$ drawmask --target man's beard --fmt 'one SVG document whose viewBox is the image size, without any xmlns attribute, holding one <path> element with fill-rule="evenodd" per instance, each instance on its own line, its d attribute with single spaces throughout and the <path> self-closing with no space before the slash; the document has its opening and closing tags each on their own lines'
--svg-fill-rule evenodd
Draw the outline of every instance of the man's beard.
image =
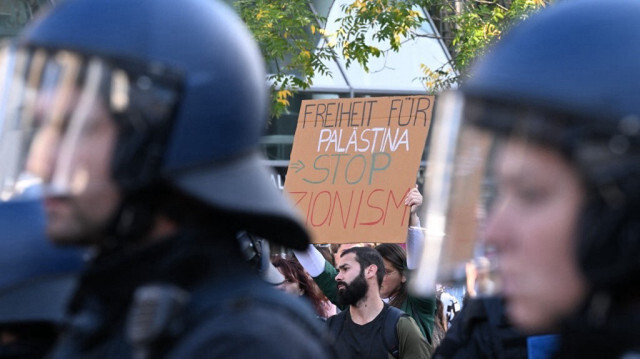
<svg viewBox="0 0 640 359">
<path fill-rule="evenodd" d="M 339 280 L 337 284 L 342 284 L 346 287 L 338 289 L 337 298 L 340 305 L 345 306 L 350 305 L 354 305 L 363 298 L 366 294 L 368 290 L 368 284 L 365 279 L 363 273 L 353 279 L 352 283 L 347 283 Z"/>
</svg>

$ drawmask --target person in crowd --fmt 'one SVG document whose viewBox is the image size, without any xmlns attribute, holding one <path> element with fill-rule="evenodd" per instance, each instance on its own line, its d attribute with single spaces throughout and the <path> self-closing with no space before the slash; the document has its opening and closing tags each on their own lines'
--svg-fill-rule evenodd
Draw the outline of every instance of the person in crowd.
<svg viewBox="0 0 640 359">
<path fill-rule="evenodd" d="M 459 313 L 454 318 L 448 330 L 436 349 L 433 358 L 438 359 L 492 358 L 497 359 L 513 359 L 528 358 L 527 336 L 513 327 L 504 315 L 503 299 L 499 297 L 469 297 Z"/>
<path fill-rule="evenodd" d="M 335 259 L 334 254 L 332 251 L 331 245 L 326 245 L 321 244 L 317 245 L 313 245 L 331 265 L 335 266 Z"/>
<path fill-rule="evenodd" d="M 447 287 L 437 284 L 436 286 L 437 296 L 442 303 L 445 318 L 449 327 L 457 314 L 461 311 L 461 307 L 460 302 L 455 296 L 448 291 Z"/>
<path fill-rule="evenodd" d="M 434 320 L 433 341 L 433 345 L 434 351 L 439 346 L 446 333 L 448 329 L 448 322 L 446 318 L 443 304 L 439 297 L 437 297 L 436 304 L 436 312 Z"/>
<path fill-rule="evenodd" d="M 483 256 L 481 256 L 470 261 L 465 265 L 466 281 L 466 294 L 468 297 L 485 296 L 491 296 L 496 294 L 496 285 L 494 281 L 491 277 L 491 273 L 490 262 L 488 258 Z"/>
<path fill-rule="evenodd" d="M 560 331 L 560 344 L 553 356 L 560 358 L 630 358 L 640 356 L 640 197 L 640 104 L 637 87 L 640 82 L 640 64 L 635 60 L 640 51 L 640 3 L 632 0 L 585 0 L 557 2 L 538 12 L 510 30 L 471 70 L 469 80 L 458 90 L 440 99 L 462 117 L 441 118 L 448 123 L 461 123 L 460 133 L 464 133 L 466 145 L 475 144 L 476 164 L 484 157 L 489 181 L 474 181 L 478 184 L 496 184 L 486 189 L 488 209 L 484 237 L 497 257 L 505 313 L 512 324 L 527 334 Z M 461 146 L 455 163 L 463 164 L 463 150 Z"/>
<path fill-rule="evenodd" d="M 381 244 L 375 247 L 382 256 L 386 271 L 381 289 L 381 295 L 389 304 L 402 310 L 412 317 L 429 343 L 432 344 L 432 335 L 436 305 L 435 296 L 425 298 L 413 296 L 409 293 L 406 286 L 408 271 L 417 267 L 416 258 L 422 249 L 423 235 L 422 230 L 418 228 L 420 224 L 417 212 L 418 207 L 422 204 L 422 196 L 416 187 L 410 190 L 405 199 L 405 205 L 410 207 L 410 218 L 407 242 L 407 248 L 410 253 L 417 253 L 412 256 L 408 256 L 403 248 L 396 244 Z M 339 272 L 310 245 L 306 251 L 293 250 L 296 256 L 305 269 L 312 277 L 328 298 L 342 309 L 337 297 L 336 274 Z"/>
<path fill-rule="evenodd" d="M 333 257 L 334 255 L 333 263 L 337 263 L 342 253 L 347 249 L 354 247 L 361 247 L 365 245 L 362 243 L 342 243 L 344 244 L 340 244 L 332 245 L 333 249 Z"/>
<path fill-rule="evenodd" d="M 289 258 L 287 259 L 278 257 L 272 261 L 275 268 L 281 273 L 284 278 L 283 283 L 278 285 L 278 289 L 297 296 L 303 296 L 310 302 L 318 316 L 322 318 L 327 318 L 336 314 L 336 308 L 324 295 L 317 285 L 295 258 Z"/>
<path fill-rule="evenodd" d="M 45 222 L 43 208 L 39 200 L 12 200 L 0 204 L 0 358 L 7 359 L 28 358 L 33 359 L 44 358 L 49 354 L 64 327 L 65 310 L 84 264 L 82 251 L 72 248 L 56 248 L 45 239 Z"/>
<path fill-rule="evenodd" d="M 433 332 L 435 324 L 436 302 L 433 298 L 423 298 L 414 296 L 409 294 L 407 286 L 408 267 L 407 264 L 406 252 L 400 245 L 393 243 L 384 243 L 376 246 L 375 249 L 379 252 L 383 259 L 385 267 L 385 275 L 381 288 L 381 296 L 388 299 L 390 305 L 399 308 L 411 316 L 415 320 L 423 334 L 431 344 L 434 344 L 433 337 Z"/>
<path fill-rule="evenodd" d="M 366 247 L 353 247 L 343 252 L 338 263 L 339 272 L 336 276 L 338 291 L 338 301 L 347 308 L 335 316 L 329 318 L 327 323 L 336 341 L 336 348 L 342 358 L 378 358 L 385 359 L 390 357 L 403 358 L 429 358 L 431 353 L 427 342 L 420 332 L 414 320 L 404 312 L 383 302 L 380 296 L 380 290 L 385 272 L 383 260 L 380 254 L 374 249 Z M 392 335 L 385 335 L 388 331 Z"/>
<path fill-rule="evenodd" d="M 285 294 L 263 281 L 244 258 L 236 235 L 242 230 L 292 248 L 305 249 L 310 240 L 291 204 L 272 186 L 258 147 L 267 117 L 268 98 L 263 59 L 246 26 L 226 4 L 214 0 L 152 1 L 108 0 L 71 0 L 62 2 L 18 35 L 16 60 L 4 77 L 9 80 L 9 102 L 0 108 L 0 117 L 21 121 L 15 128 L 26 130 L 17 141 L 17 159 L 25 158 L 22 174 L 41 181 L 49 237 L 55 244 L 91 247 L 94 256 L 82 274 L 69 309 L 69 325 L 53 352 L 52 358 L 329 358 L 334 356 L 326 329 L 302 300 Z"/>
<path fill-rule="evenodd" d="M 339 258 L 339 256 L 338 255 L 336 259 L 336 252 L 337 254 L 342 244 L 336 243 L 332 243 L 334 244 L 330 244 L 331 252 L 331 253 L 334 258 L 328 262 L 335 266 L 337 258 Z"/>
</svg>

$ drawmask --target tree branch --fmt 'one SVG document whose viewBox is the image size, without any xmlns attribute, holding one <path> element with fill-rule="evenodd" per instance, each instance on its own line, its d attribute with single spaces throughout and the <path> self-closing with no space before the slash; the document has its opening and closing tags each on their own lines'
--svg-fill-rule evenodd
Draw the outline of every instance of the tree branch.
<svg viewBox="0 0 640 359">
<path fill-rule="evenodd" d="M 477 3 L 491 5 L 495 5 L 505 11 L 508 11 L 508 8 L 505 7 L 496 1 L 477 0 L 472 0 Z"/>
</svg>

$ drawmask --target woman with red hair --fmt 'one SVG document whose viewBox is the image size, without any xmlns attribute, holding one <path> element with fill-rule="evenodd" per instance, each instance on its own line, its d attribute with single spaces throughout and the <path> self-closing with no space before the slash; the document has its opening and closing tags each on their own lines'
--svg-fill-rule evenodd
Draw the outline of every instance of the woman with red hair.
<svg viewBox="0 0 640 359">
<path fill-rule="evenodd" d="M 291 294 L 299 296 L 303 296 L 307 298 L 315 310 L 319 317 L 326 318 L 336 314 L 336 307 L 326 297 L 318 286 L 310 276 L 304 269 L 297 259 L 276 258 L 272 260 L 273 264 L 285 278 L 284 282 L 276 287 L 277 288 Z"/>
</svg>

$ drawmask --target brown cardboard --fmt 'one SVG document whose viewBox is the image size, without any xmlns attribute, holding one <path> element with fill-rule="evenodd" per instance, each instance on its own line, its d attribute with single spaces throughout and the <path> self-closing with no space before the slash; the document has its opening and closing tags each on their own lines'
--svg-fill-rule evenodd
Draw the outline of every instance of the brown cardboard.
<svg viewBox="0 0 640 359">
<path fill-rule="evenodd" d="M 430 124 L 434 100 L 434 96 L 400 96 L 339 99 L 309 100 L 302 102 L 284 189 L 299 209 L 315 243 L 349 243 L 370 242 L 405 243 L 410 209 L 404 205 L 404 198 L 407 192 L 415 186 L 416 177 Z"/>
</svg>

